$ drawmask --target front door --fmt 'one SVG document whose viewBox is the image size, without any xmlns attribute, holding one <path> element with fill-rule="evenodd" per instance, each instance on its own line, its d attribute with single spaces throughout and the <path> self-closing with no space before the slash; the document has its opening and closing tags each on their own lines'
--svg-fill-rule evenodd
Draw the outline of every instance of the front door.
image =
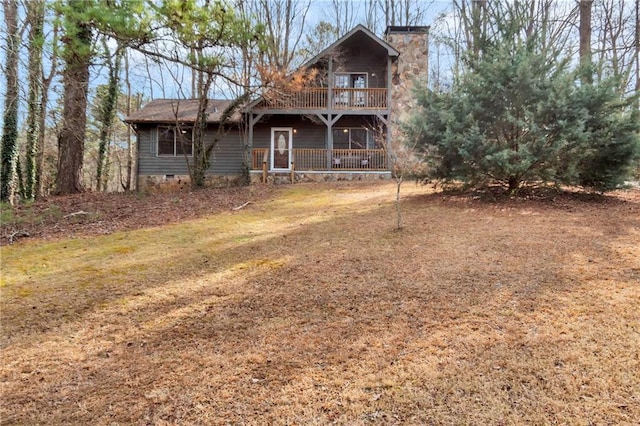
<svg viewBox="0 0 640 426">
<path fill-rule="evenodd" d="M 292 128 L 271 128 L 271 170 L 290 170 L 292 145 Z"/>
</svg>

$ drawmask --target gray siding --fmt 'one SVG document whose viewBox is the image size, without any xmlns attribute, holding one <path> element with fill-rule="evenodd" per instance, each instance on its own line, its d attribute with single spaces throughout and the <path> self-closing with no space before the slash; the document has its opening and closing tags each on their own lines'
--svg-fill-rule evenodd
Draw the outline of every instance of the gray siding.
<svg viewBox="0 0 640 426">
<path fill-rule="evenodd" d="M 269 119 L 259 123 L 254 126 L 253 148 L 269 148 L 271 141 L 271 127 L 291 127 L 296 130 L 293 136 L 293 148 L 307 148 L 322 149 L 326 148 L 326 126 L 323 124 L 317 124 L 307 119 L 302 118 L 298 116 L 274 116 Z"/>
<path fill-rule="evenodd" d="M 139 126 L 138 131 L 138 175 L 189 175 L 188 168 L 184 156 L 169 157 L 165 156 L 157 156 L 153 146 L 156 142 L 155 133 L 156 126 Z M 242 165 L 243 157 L 241 136 L 237 130 L 232 130 L 220 140 L 212 153 L 213 159 L 209 174 L 220 175 L 238 174 L 242 172 Z M 205 136 L 205 141 L 210 144 L 215 133 L 215 128 L 209 128 Z"/>
<path fill-rule="evenodd" d="M 386 72 L 387 59 L 386 52 L 378 45 L 366 36 L 361 35 L 346 41 L 342 46 L 343 58 L 339 56 L 334 67 L 334 73 L 347 72 L 368 73 L 368 88 L 383 88 L 387 87 L 386 82 L 387 73 Z"/>
<path fill-rule="evenodd" d="M 333 127 L 336 128 L 346 127 L 353 128 L 360 128 L 375 129 L 376 125 L 376 118 L 373 116 L 353 116 L 345 115 L 336 122 Z"/>
<path fill-rule="evenodd" d="M 219 141 L 217 145 L 213 150 L 212 155 L 212 164 L 209 170 L 211 174 L 218 175 L 223 175 L 238 174 L 242 172 L 243 154 L 243 140 L 238 130 L 232 130 Z"/>
</svg>

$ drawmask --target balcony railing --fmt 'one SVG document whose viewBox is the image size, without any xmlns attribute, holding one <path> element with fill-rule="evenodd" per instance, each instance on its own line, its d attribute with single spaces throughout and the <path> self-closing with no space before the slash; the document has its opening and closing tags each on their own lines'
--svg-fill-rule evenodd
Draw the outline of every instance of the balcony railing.
<svg viewBox="0 0 640 426">
<path fill-rule="evenodd" d="M 329 92 L 328 88 L 307 88 L 296 91 L 273 91 L 260 102 L 256 108 L 257 109 L 328 109 L 331 104 L 332 109 L 367 110 L 379 110 L 386 109 L 388 105 L 387 92 L 387 88 L 332 88 L 332 101 L 329 97 Z"/>
<path fill-rule="evenodd" d="M 385 151 L 381 149 L 336 149 L 332 150 L 322 149 L 292 149 L 292 161 L 296 171 L 327 171 L 331 170 L 340 171 L 376 171 L 387 170 L 387 157 Z M 252 170 L 262 170 L 265 165 L 268 169 L 270 165 L 269 152 L 269 148 L 254 148 L 252 151 Z"/>
<path fill-rule="evenodd" d="M 387 89 L 371 88 L 333 88 L 333 104 L 335 109 L 386 109 L 387 105 Z"/>
</svg>

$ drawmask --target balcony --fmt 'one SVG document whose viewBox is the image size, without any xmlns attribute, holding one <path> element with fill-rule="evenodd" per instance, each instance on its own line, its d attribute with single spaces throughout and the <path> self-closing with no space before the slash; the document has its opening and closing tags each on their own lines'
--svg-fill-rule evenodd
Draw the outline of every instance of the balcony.
<svg viewBox="0 0 640 426">
<path fill-rule="evenodd" d="M 329 88 L 307 88 L 296 91 L 272 92 L 270 96 L 266 96 L 255 108 L 257 110 L 272 109 L 270 110 L 323 110 L 327 109 L 340 110 L 386 110 L 388 106 L 388 101 L 387 96 L 388 92 L 386 88 L 332 88 L 332 101 L 329 97 Z"/>
<path fill-rule="evenodd" d="M 296 171 L 382 171 L 388 170 L 387 163 L 387 157 L 385 151 L 381 149 L 335 149 L 331 150 L 323 149 L 293 149 L 291 154 L 291 167 Z M 269 154 L 270 150 L 267 148 L 253 148 L 251 170 L 268 170 L 270 163 Z"/>
</svg>

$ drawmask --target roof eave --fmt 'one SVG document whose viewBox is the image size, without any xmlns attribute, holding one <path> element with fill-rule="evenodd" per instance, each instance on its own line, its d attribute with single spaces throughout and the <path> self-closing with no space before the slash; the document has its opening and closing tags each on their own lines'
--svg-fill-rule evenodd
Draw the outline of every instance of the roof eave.
<svg viewBox="0 0 640 426">
<path fill-rule="evenodd" d="M 362 31 L 379 45 L 387 50 L 388 56 L 397 57 L 401 54 L 388 43 L 378 37 L 367 28 L 361 24 L 359 24 L 328 47 L 301 66 L 300 68 L 305 68 L 315 64 L 321 60 L 322 58 L 331 54 L 333 50 L 357 32 Z"/>
</svg>

